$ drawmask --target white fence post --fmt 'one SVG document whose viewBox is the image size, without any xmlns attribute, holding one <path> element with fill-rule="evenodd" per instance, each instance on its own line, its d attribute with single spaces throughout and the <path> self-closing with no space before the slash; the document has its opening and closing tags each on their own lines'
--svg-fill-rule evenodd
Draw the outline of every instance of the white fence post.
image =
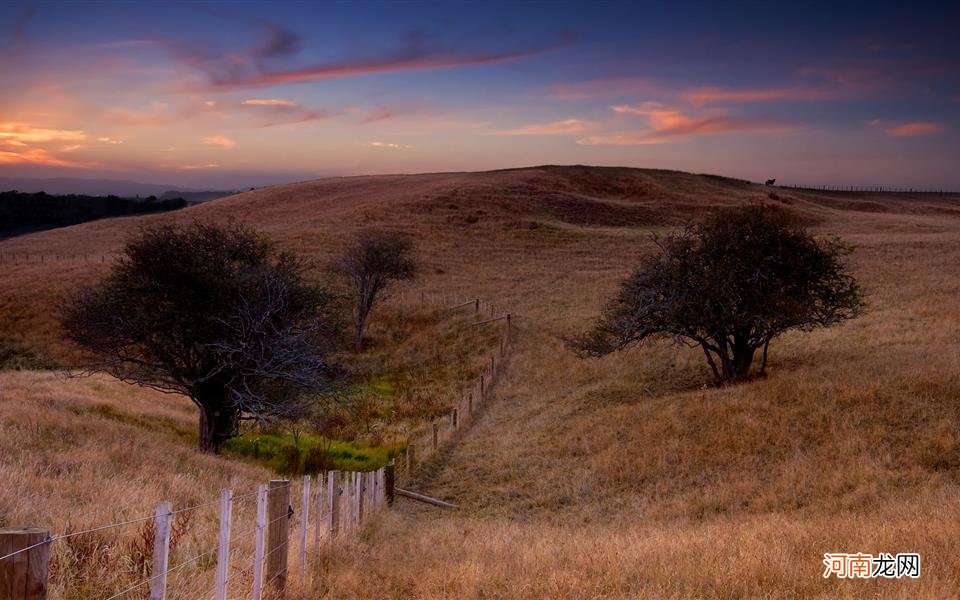
<svg viewBox="0 0 960 600">
<path fill-rule="evenodd" d="M 262 484 L 258 486 L 257 495 L 257 509 L 255 533 L 255 546 L 253 570 L 253 581 L 252 600 L 261 600 L 263 588 L 264 548 L 265 543 L 267 511 L 267 501 L 268 485 Z"/>
<path fill-rule="evenodd" d="M 220 505 L 220 531 L 215 586 L 215 600 L 227 600 L 227 584 L 229 576 L 229 567 L 230 545 L 233 498 L 232 490 L 221 490 Z"/>
<path fill-rule="evenodd" d="M 170 528 L 170 519 L 172 511 L 172 503 L 164 501 L 157 504 L 155 516 L 154 548 L 150 592 L 150 600 L 164 600 L 166 597 L 167 577 L 169 554 Z"/>
<path fill-rule="evenodd" d="M 306 563 L 307 547 L 307 535 L 309 523 L 310 503 L 311 479 L 311 475 L 305 475 L 302 484 L 301 511 L 300 544 L 299 562 L 300 570 L 300 580 L 303 581 L 307 567 Z"/>
</svg>

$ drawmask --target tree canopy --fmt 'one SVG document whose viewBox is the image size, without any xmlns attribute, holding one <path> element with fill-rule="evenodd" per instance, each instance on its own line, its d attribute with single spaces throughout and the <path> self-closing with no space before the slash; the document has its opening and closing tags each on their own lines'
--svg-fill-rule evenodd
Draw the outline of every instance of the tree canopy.
<svg viewBox="0 0 960 600">
<path fill-rule="evenodd" d="M 225 440 L 236 434 L 241 419 L 268 420 L 301 416 L 307 409 L 305 392 L 329 389 L 336 369 L 327 359 L 340 338 L 331 294 L 304 278 L 304 265 L 291 254 L 279 252 L 269 239 L 243 226 L 195 223 L 187 226 L 167 225 L 146 228 L 128 242 L 114 268 L 103 281 L 77 294 L 65 306 L 62 323 L 66 336 L 89 352 L 89 370 L 106 372 L 126 382 L 190 397 L 200 410 L 200 449 L 217 453 Z"/>
<path fill-rule="evenodd" d="M 861 289 L 842 263 L 850 248 L 837 238 L 816 239 L 782 210 L 759 206 L 723 211 L 701 223 L 689 225 L 677 232 L 655 240 L 658 252 L 643 259 L 607 306 L 593 330 L 573 342 L 581 356 L 600 356 L 657 338 L 666 338 L 701 348 L 717 383 L 742 379 L 750 374 L 757 351 L 763 349 L 759 371 L 764 374 L 770 341 L 785 332 L 831 326 L 859 315 L 862 309 Z"/>
</svg>

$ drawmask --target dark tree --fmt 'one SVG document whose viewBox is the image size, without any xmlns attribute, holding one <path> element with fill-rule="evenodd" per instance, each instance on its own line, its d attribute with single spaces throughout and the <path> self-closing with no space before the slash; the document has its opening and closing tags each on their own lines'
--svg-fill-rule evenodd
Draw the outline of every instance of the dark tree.
<svg viewBox="0 0 960 600">
<path fill-rule="evenodd" d="M 854 278 L 846 271 L 842 259 L 850 250 L 839 239 L 816 239 L 781 210 L 756 206 L 719 213 L 702 224 L 692 225 L 662 239 L 654 239 L 660 252 L 644 259 L 607 307 L 596 328 L 572 344 L 582 356 L 600 356 L 655 338 L 667 338 L 701 349 L 718 383 L 744 379 L 750 374 L 756 353 L 762 350 L 759 373 L 764 374 L 770 341 L 786 331 L 828 327 L 858 315 L 862 308 L 861 292 Z"/>
<path fill-rule="evenodd" d="M 360 234 L 355 240 L 334 263 L 334 269 L 349 279 L 353 291 L 355 333 L 357 348 L 361 347 L 368 319 L 373 309 L 390 285 L 398 281 L 412 279 L 416 273 L 416 264 L 412 256 L 413 244 L 409 238 L 401 234 L 367 231 Z"/>
<path fill-rule="evenodd" d="M 302 264 L 290 254 L 278 252 L 268 239 L 240 225 L 195 224 L 188 226 L 167 225 L 144 229 L 127 244 L 115 268 L 101 283 L 78 294 L 65 306 L 62 323 L 66 335 L 94 357 L 88 370 L 106 372 L 126 382 L 188 396 L 199 408 L 199 440 L 201 451 L 217 453 L 227 439 L 237 434 L 242 419 L 263 421 L 301 416 L 308 408 L 307 392 L 329 390 L 334 369 L 326 358 L 338 339 L 332 315 L 332 295 L 304 279 Z"/>
</svg>

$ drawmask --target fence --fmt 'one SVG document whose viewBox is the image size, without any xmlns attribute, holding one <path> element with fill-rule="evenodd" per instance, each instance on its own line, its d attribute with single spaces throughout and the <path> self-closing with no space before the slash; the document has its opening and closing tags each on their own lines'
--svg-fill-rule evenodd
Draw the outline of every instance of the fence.
<svg viewBox="0 0 960 600">
<path fill-rule="evenodd" d="M 394 501 L 393 464 L 375 471 L 361 472 L 330 471 L 315 481 L 308 474 L 300 482 L 299 511 L 294 511 L 291 499 L 291 480 L 273 480 L 241 495 L 227 489 L 222 491 L 219 500 L 176 510 L 170 502 L 159 502 L 154 515 L 53 536 L 40 529 L 0 529 L 0 598 L 7 600 L 37 600 L 46 598 L 51 548 L 54 544 L 84 535 L 141 523 L 152 524 L 152 552 L 149 575 L 106 596 L 105 600 L 148 596 L 152 600 L 167 600 L 170 578 L 191 566 L 216 557 L 212 586 L 203 590 L 189 589 L 185 597 L 224 600 L 230 595 L 260 600 L 268 590 L 282 597 L 291 570 L 288 563 L 291 547 L 296 551 L 296 574 L 302 582 L 311 574 L 310 561 L 318 558 L 323 550 L 341 539 L 357 534 L 364 523 Z M 175 518 L 209 505 L 219 505 L 219 534 L 217 543 L 208 549 L 179 560 L 171 566 L 171 540 L 175 526 Z M 253 522 L 242 523 L 234 515 L 239 504 L 248 499 L 257 502 Z M 236 542 L 246 540 L 253 535 L 253 553 L 236 556 Z M 249 580 L 233 581 L 239 563 L 249 565 Z M 291 529 L 297 533 L 291 545 Z"/>
<path fill-rule="evenodd" d="M 364 472 L 330 471 L 314 479 L 305 475 L 299 485 L 299 510 L 294 512 L 290 496 L 294 484 L 288 480 L 275 480 L 240 494 L 223 489 L 219 499 L 175 510 L 171 502 L 159 502 L 154 513 L 79 531 L 68 531 L 52 536 L 45 530 L 30 528 L 0 529 L 0 600 L 41 600 L 47 597 L 52 548 L 80 537 L 134 525 L 144 527 L 142 537 L 150 542 L 149 574 L 117 590 L 104 594 L 103 600 L 146 596 L 151 600 L 172 600 L 179 597 L 221 600 L 244 597 L 260 600 L 267 594 L 282 598 L 288 584 L 291 530 L 295 531 L 296 568 L 293 572 L 303 584 L 319 570 L 309 566 L 338 540 L 357 534 L 365 522 L 394 502 L 395 493 L 444 506 L 454 506 L 396 487 L 399 478 L 411 479 L 421 464 L 452 441 L 460 430 L 468 426 L 485 403 L 505 363 L 513 329 L 512 316 L 495 305 L 476 298 L 466 300 L 446 294 L 423 291 L 400 293 L 393 301 L 446 311 L 471 311 L 474 317 L 467 327 L 505 325 L 497 346 L 485 359 L 480 375 L 464 387 L 465 391 L 446 414 L 412 433 L 399 457 L 380 470 Z M 175 538 L 179 536 L 178 520 L 197 511 L 217 507 L 219 531 L 217 543 L 170 564 Z M 186 581 L 187 596 L 171 593 L 170 579 L 211 561 L 216 557 L 211 586 L 196 589 L 196 580 Z M 255 500 L 255 511 L 245 506 Z M 200 572 L 201 579 L 210 574 Z"/>
<path fill-rule="evenodd" d="M 475 320 L 465 326 L 474 327 L 503 323 L 504 329 L 498 343 L 491 353 L 485 357 L 485 364 L 478 377 L 462 386 L 464 393 L 456 394 L 457 398 L 448 412 L 411 434 L 397 461 L 399 469 L 398 475 L 406 480 L 410 479 L 421 464 L 454 440 L 458 432 L 471 424 L 477 412 L 485 403 L 505 364 L 514 331 L 512 315 L 497 305 L 477 298 L 466 299 L 450 294 L 419 291 L 415 292 L 403 292 L 395 298 L 402 305 L 412 304 L 447 311 L 472 311 Z"/>
<path fill-rule="evenodd" d="M 17 253 L 0 253 L 0 263 L 25 264 L 49 264 L 63 262 L 82 262 L 105 263 L 114 261 L 118 255 L 114 254 L 39 254 Z"/>
<path fill-rule="evenodd" d="M 769 186 L 778 188 L 793 189 L 803 191 L 857 192 L 884 193 L 909 193 L 932 194 L 956 194 L 960 192 L 941 189 L 924 189 L 909 187 L 885 186 L 851 186 L 829 185 L 790 185 L 780 184 Z"/>
</svg>

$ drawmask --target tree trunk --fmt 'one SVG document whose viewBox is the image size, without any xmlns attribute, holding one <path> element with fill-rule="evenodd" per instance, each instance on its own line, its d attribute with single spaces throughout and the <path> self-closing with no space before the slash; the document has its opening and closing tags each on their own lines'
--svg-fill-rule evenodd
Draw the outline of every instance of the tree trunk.
<svg viewBox="0 0 960 600">
<path fill-rule="evenodd" d="M 212 404 L 207 403 L 200 406 L 199 425 L 199 447 L 202 452 L 215 454 L 219 454 L 225 442 L 236 434 L 239 421 L 239 414 L 234 410 L 225 408 L 222 403 Z"/>
</svg>

